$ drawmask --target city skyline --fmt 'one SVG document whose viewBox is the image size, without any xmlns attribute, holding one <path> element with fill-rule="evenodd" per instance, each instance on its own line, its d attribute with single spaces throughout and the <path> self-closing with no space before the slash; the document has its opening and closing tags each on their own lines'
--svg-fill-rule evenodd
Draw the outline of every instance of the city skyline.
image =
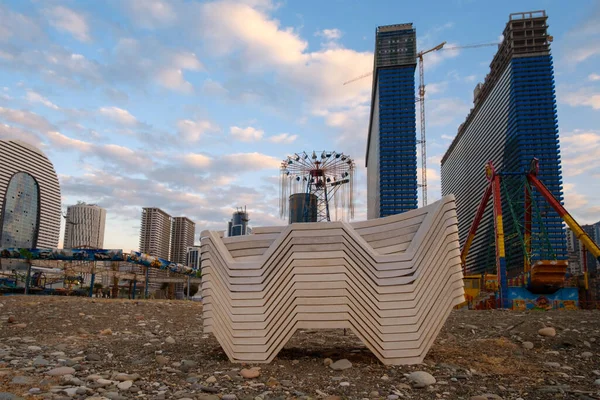
<svg viewBox="0 0 600 400">
<path fill-rule="evenodd" d="M 499 4 L 459 1 L 428 1 L 438 12 L 432 15 L 424 5 L 381 2 L 374 6 L 359 3 L 347 8 L 348 17 L 338 15 L 335 4 L 320 5 L 318 14 L 314 2 L 280 3 L 263 0 L 194 2 L 133 1 L 94 3 L 44 3 L 9 1 L 0 7 L 6 25 L 0 29 L 0 138 L 18 138 L 40 148 L 54 165 L 60 180 L 63 204 L 73 204 L 80 199 L 107 208 L 105 248 L 136 249 L 140 228 L 139 213 L 145 204 L 169 210 L 172 215 L 186 215 L 198 225 L 198 233 L 206 229 L 222 230 L 236 206 L 247 205 L 254 226 L 287 224 L 278 217 L 278 168 L 282 159 L 293 152 L 337 148 L 355 158 L 357 166 L 356 220 L 366 219 L 366 170 L 364 166 L 372 81 L 370 77 L 342 86 L 344 82 L 373 70 L 373 32 L 377 26 L 411 21 L 416 29 L 418 50 L 428 49 L 446 40 L 450 46 L 498 41 L 509 13 L 545 9 L 549 18 L 555 74 L 565 206 L 581 224 L 600 221 L 600 207 L 593 201 L 600 193 L 598 170 L 600 159 L 600 72 L 597 45 L 600 6 L 591 1 L 581 1 L 576 8 L 558 1 L 532 1 L 525 6 L 515 1 Z M 431 53 L 425 59 L 429 203 L 440 197 L 439 167 L 441 158 L 472 106 L 473 88 L 487 75 L 495 47 Z M 253 31 L 240 21 L 252 22 Z"/>
</svg>

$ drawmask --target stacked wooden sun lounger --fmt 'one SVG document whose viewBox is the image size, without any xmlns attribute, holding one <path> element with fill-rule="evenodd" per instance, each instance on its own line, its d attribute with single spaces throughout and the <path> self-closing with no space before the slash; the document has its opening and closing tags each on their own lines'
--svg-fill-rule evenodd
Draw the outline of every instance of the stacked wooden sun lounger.
<svg viewBox="0 0 600 400">
<path fill-rule="evenodd" d="M 454 305 L 461 303 L 464 297 L 454 197 L 448 196 L 426 207 L 390 217 L 354 223 L 334 222 L 294 224 L 282 227 L 255 228 L 252 235 L 224 238 L 219 232 L 206 231 L 202 233 L 202 260 L 204 315 L 204 332 L 212 332 L 232 362 L 271 362 L 297 329 L 322 328 L 350 328 L 384 364 L 412 364 L 422 362 Z"/>
</svg>

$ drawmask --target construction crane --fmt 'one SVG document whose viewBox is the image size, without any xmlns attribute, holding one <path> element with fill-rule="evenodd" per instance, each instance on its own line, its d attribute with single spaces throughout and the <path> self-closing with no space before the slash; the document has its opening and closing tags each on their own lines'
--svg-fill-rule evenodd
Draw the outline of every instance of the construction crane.
<svg viewBox="0 0 600 400">
<path fill-rule="evenodd" d="M 442 49 L 446 43 L 446 40 L 438 45 L 428 50 L 419 52 L 416 57 L 419 59 L 419 73 L 420 79 L 419 92 L 420 114 L 420 119 L 421 139 L 417 142 L 421 144 L 421 178 L 422 198 L 422 205 L 427 206 L 427 184 L 426 139 L 425 116 L 425 92 L 424 75 L 423 56 L 431 52 L 437 51 Z"/>
<path fill-rule="evenodd" d="M 435 51 L 446 50 L 454 50 L 492 46 L 496 46 L 500 43 L 489 43 L 475 44 L 460 46 L 444 47 L 447 42 L 445 41 L 428 50 L 419 52 L 417 55 L 419 62 L 419 77 L 420 81 L 419 90 L 419 97 L 415 99 L 420 103 L 420 122 L 421 138 L 417 141 L 421 146 L 421 175 L 422 201 L 423 206 L 427 206 L 427 173 L 426 150 L 426 133 L 425 110 L 425 93 L 424 74 L 423 57 L 424 55 Z M 372 75 L 374 72 L 369 72 L 345 82 L 342 85 L 346 85 Z"/>
</svg>

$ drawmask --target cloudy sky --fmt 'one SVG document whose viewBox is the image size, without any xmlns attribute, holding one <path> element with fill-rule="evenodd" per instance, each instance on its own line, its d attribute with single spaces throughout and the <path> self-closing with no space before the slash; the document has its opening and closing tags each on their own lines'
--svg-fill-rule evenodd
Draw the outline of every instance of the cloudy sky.
<svg viewBox="0 0 600 400">
<path fill-rule="evenodd" d="M 218 0 L 214 1 L 142 0 L 73 1 L 3 0 L 0 9 L 0 138 L 19 138 L 42 148 L 53 162 L 60 178 L 64 206 L 80 200 L 98 203 L 108 209 L 105 248 L 137 249 L 141 206 L 159 206 L 174 216 L 185 215 L 196 221 L 198 235 L 202 229 L 223 229 L 236 206 L 248 206 L 252 226 L 286 223 L 278 217 L 278 166 L 285 155 L 304 150 L 334 150 L 354 156 L 358 167 L 356 219 L 366 218 L 366 196 L 364 160 L 368 121 L 371 77 L 343 86 L 343 82 L 372 71 L 375 28 L 379 25 L 414 22 L 420 50 L 447 40 L 450 46 L 498 42 L 510 12 L 543 9 L 548 13 L 554 61 L 566 204 L 581 223 L 600 221 L 600 67 L 600 6 L 594 0 L 578 0 L 576 8 L 563 1 L 528 1 L 528 10 L 518 1 L 495 2 L 471 0 L 407 1 L 307 0 Z M 495 47 L 435 52 L 426 58 L 429 200 L 440 197 L 439 160 L 472 106 L 473 87 L 487 75 Z"/>
</svg>

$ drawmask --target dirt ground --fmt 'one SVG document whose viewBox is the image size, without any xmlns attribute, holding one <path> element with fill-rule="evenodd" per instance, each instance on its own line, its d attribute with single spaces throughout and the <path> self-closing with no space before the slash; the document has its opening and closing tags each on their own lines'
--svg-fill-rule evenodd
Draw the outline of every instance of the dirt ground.
<svg viewBox="0 0 600 400">
<path fill-rule="evenodd" d="M 261 366 L 260 377 L 244 380 L 238 369 L 251 366 L 230 363 L 213 336 L 203 334 L 200 303 L 185 301 L 119 300 L 66 297 L 0 296 L 0 400 L 24 398 L 71 399 L 202 399 L 206 400 L 263 399 L 484 399 L 600 399 L 600 311 L 513 312 L 509 311 L 453 311 L 422 366 L 383 366 L 352 333 L 339 330 L 298 331 L 272 364 Z M 406 375 L 414 371 L 425 371 L 434 376 L 437 382 L 424 388 L 414 388 Z M 351 360 L 352 368 L 336 372 L 323 364 L 325 358 Z M 542 337 L 537 331 L 544 327 L 555 327 L 556 337 Z"/>
</svg>

